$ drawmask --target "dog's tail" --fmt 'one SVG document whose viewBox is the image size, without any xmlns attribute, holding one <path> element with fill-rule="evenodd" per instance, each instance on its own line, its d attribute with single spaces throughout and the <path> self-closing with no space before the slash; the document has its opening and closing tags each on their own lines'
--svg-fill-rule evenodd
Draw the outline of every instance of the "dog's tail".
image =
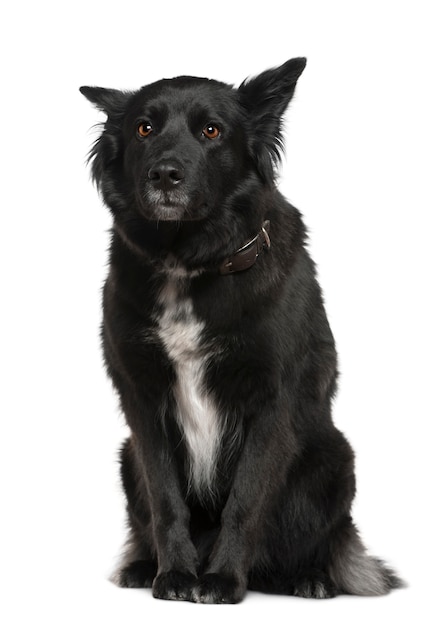
<svg viewBox="0 0 444 626">
<path fill-rule="evenodd" d="M 381 560 L 368 554 L 354 525 L 350 523 L 343 531 L 339 540 L 333 548 L 331 557 L 330 577 L 342 593 L 365 596 L 373 596 L 384 595 L 395 589 L 406 587 L 405 583 L 398 577 L 394 571 Z"/>
</svg>

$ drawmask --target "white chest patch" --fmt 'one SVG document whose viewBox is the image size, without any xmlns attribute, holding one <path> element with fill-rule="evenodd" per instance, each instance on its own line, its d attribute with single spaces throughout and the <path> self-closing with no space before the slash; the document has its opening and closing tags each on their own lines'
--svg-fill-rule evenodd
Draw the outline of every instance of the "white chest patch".
<svg viewBox="0 0 444 626">
<path fill-rule="evenodd" d="M 158 320 L 158 333 L 168 355 L 173 363 L 176 375 L 174 393 L 177 409 L 176 418 L 184 436 L 189 458 L 189 481 L 198 494 L 211 492 L 213 483 L 221 437 L 221 432 L 216 405 L 210 393 L 205 389 L 204 378 L 207 362 L 211 354 L 210 348 L 203 345 L 202 338 L 204 323 L 195 317 L 191 299 L 181 294 L 180 279 L 170 277 L 160 295 L 159 301 L 163 308 Z"/>
</svg>

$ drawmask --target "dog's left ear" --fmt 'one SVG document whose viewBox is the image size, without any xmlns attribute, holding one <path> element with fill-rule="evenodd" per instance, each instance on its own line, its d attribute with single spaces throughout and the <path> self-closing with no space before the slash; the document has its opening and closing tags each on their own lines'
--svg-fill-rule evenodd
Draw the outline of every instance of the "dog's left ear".
<svg viewBox="0 0 444 626">
<path fill-rule="evenodd" d="M 248 111 L 252 126 L 253 143 L 251 147 L 253 155 L 257 162 L 259 173 L 268 182 L 272 182 L 274 175 L 274 165 L 279 163 L 283 143 L 281 131 L 282 125 L 282 117 L 293 95 L 297 81 L 306 65 L 306 58 L 300 57 L 289 60 L 279 67 L 265 71 L 256 77 L 243 82 L 238 89 L 241 103 Z"/>
</svg>

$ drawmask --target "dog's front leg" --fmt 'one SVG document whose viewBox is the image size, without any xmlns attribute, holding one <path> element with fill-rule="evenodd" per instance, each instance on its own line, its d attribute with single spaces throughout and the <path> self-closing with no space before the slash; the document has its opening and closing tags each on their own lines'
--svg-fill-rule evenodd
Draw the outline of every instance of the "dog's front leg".
<svg viewBox="0 0 444 626">
<path fill-rule="evenodd" d="M 197 553 L 189 532 L 190 513 L 182 494 L 175 462 L 170 453 L 168 441 L 157 420 L 149 420 L 145 418 L 143 428 L 137 428 L 138 436 L 134 436 L 135 450 L 142 473 L 150 505 L 154 545 L 158 563 L 157 575 L 153 582 L 153 594 L 155 598 L 185 600 L 189 598 L 191 588 L 196 579 Z"/>
<path fill-rule="evenodd" d="M 289 436 L 282 437 L 282 433 L 291 433 L 291 429 L 285 424 L 286 416 L 270 409 L 255 418 L 249 427 L 248 435 L 237 467 L 233 485 L 222 515 L 221 531 L 213 549 L 206 572 L 199 579 L 192 591 L 191 598 L 194 602 L 209 603 L 238 603 L 246 594 L 248 573 L 269 512 L 279 492 L 296 449 L 296 442 Z"/>
</svg>

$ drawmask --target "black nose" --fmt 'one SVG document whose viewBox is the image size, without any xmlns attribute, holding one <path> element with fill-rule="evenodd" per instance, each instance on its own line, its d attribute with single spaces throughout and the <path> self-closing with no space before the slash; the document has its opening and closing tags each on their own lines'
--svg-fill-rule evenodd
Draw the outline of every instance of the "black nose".
<svg viewBox="0 0 444 626">
<path fill-rule="evenodd" d="M 179 164 L 172 161 L 160 161 L 160 162 L 151 167 L 148 172 L 148 177 L 150 181 L 155 187 L 167 190 L 177 185 L 184 179 L 185 175 L 183 168 Z"/>
</svg>

